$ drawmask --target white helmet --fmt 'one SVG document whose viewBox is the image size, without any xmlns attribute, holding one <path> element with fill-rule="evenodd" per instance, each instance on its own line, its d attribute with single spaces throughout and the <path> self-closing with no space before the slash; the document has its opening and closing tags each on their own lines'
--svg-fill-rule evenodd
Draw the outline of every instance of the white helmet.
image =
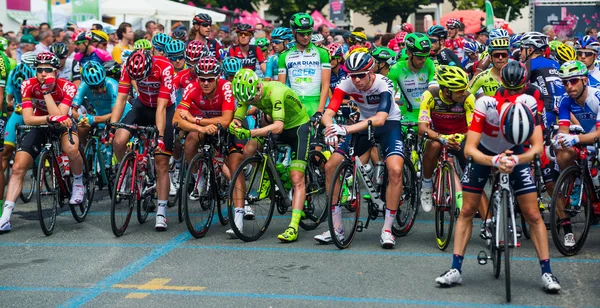
<svg viewBox="0 0 600 308">
<path fill-rule="evenodd" d="M 523 46 L 531 46 L 538 49 L 542 49 L 548 46 L 548 36 L 543 34 L 539 32 L 526 32 L 522 37 L 520 41 L 522 47 Z"/>
<path fill-rule="evenodd" d="M 500 127 L 503 137 L 509 142 L 516 145 L 522 144 L 530 138 L 533 133 L 535 125 L 535 121 L 530 108 L 526 105 L 517 101 L 516 103 L 509 103 L 510 105 L 503 108 L 500 114 Z"/>
</svg>

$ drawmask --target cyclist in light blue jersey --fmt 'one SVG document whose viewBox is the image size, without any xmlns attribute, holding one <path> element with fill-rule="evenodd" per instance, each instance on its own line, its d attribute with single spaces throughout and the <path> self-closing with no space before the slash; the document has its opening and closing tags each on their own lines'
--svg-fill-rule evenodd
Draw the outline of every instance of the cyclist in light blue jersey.
<svg viewBox="0 0 600 308">
<path fill-rule="evenodd" d="M 278 80 L 278 62 L 279 56 L 283 51 L 287 50 L 287 46 L 289 42 L 293 40 L 293 37 L 291 29 L 284 27 L 280 27 L 273 30 L 271 34 L 271 45 L 274 51 L 274 55 L 269 56 L 267 61 L 266 72 L 264 77 L 265 81 Z"/>
</svg>

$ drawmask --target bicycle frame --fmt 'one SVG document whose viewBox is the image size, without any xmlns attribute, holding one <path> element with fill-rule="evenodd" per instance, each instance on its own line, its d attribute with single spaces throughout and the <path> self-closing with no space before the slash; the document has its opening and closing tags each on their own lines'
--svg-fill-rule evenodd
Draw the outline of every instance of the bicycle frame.
<svg viewBox="0 0 600 308">
<path fill-rule="evenodd" d="M 505 173 L 499 173 L 499 182 L 495 185 L 497 189 L 494 190 L 494 196 L 495 214 L 492 219 L 492 223 L 496 225 L 495 232 L 496 237 L 495 246 L 500 249 L 502 241 L 505 247 L 505 248 L 518 246 L 514 207 L 515 209 L 515 202 L 513 193 L 509 183 L 509 174 Z M 501 204 L 502 192 L 507 192 L 509 197 L 508 203 L 509 203 L 508 209 Z M 504 228 L 510 228 L 512 231 L 512 245 L 508 239 L 504 239 Z M 504 222 L 505 211 L 509 211 L 510 217 L 510 222 Z"/>
</svg>

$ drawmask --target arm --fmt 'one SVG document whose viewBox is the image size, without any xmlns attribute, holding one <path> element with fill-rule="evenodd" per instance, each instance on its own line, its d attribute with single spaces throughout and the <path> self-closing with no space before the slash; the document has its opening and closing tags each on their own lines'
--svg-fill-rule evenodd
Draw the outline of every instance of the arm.
<svg viewBox="0 0 600 308">
<path fill-rule="evenodd" d="M 220 125 L 224 128 L 228 127 L 231 122 L 233 119 L 234 115 L 234 111 L 232 110 L 225 110 L 227 111 L 222 111 L 222 115 L 218 117 L 210 118 L 202 118 L 199 123 L 200 126 L 204 126 L 222 124 Z"/>
<path fill-rule="evenodd" d="M 47 118 L 47 116 L 35 116 L 33 112 L 33 108 L 24 108 L 22 111 L 23 119 L 25 124 L 28 125 L 41 125 L 46 124 L 48 123 Z"/>
<path fill-rule="evenodd" d="M 189 120 L 195 118 L 188 112 L 190 111 L 186 110 L 178 108 L 175 113 L 173 119 L 173 124 L 178 123 L 178 125 L 182 130 L 187 131 L 196 131 L 201 133 L 205 133 L 205 129 L 199 125 L 190 122 Z M 181 112 L 185 114 L 185 119 L 181 116 Z"/>
<path fill-rule="evenodd" d="M 278 81 L 284 84 L 286 84 L 287 79 L 287 75 L 286 58 L 287 52 L 281 53 L 278 59 Z"/>
<path fill-rule="evenodd" d="M 331 70 L 329 69 L 323 69 L 322 72 L 322 79 L 320 97 L 320 101 L 319 106 L 317 110 L 317 112 L 323 112 L 328 98 L 330 82 L 331 74 Z"/>
<path fill-rule="evenodd" d="M 284 122 L 275 119 L 274 123 L 258 129 L 252 130 L 250 136 L 253 137 L 263 137 L 268 136 L 268 133 L 271 132 L 274 134 L 280 134 L 283 130 L 284 126 Z"/>
<path fill-rule="evenodd" d="M 123 113 L 128 96 L 128 94 L 120 93 L 119 93 L 115 104 L 112 110 L 111 116 L 110 118 L 110 122 L 113 123 L 119 122 L 120 119 Z M 121 89 L 118 91 L 121 92 Z"/>
<path fill-rule="evenodd" d="M 158 135 L 160 136 L 164 136 L 164 133 L 166 125 L 166 108 L 169 101 L 168 99 L 160 98 L 157 99 L 156 116 L 156 126 L 158 131 Z"/>
</svg>

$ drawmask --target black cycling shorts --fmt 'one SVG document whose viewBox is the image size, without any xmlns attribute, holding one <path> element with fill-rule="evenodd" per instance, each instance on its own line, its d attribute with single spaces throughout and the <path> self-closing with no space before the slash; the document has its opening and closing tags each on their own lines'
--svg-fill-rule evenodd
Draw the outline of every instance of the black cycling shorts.
<svg viewBox="0 0 600 308">
<path fill-rule="evenodd" d="M 278 143 L 287 144 L 292 147 L 292 161 L 290 167 L 293 170 L 298 170 L 303 171 L 306 165 L 308 158 L 309 145 L 309 141 L 310 123 L 308 122 L 296 127 L 283 130 L 281 134 L 273 136 Z"/>
<path fill-rule="evenodd" d="M 397 155 L 404 158 L 404 144 L 399 121 L 386 121 L 383 126 L 375 128 L 374 137 L 379 140 L 382 152 L 382 156 L 386 158 L 393 155 Z M 347 137 L 340 143 L 336 152 L 345 155 L 348 151 L 349 146 L 351 143 L 352 138 L 358 138 L 355 145 L 354 154 L 360 157 L 374 147 L 368 137 L 368 131 L 363 131 Z"/>
<path fill-rule="evenodd" d="M 147 107 L 140 102 L 137 98 L 132 105 L 132 108 L 122 120 L 121 123 L 130 125 L 134 124 L 140 126 L 156 126 L 156 108 Z M 174 138 L 173 137 L 173 128 L 172 121 L 176 107 L 174 104 L 166 108 L 166 113 L 165 126 L 163 140 L 166 147 L 167 153 L 155 153 L 158 155 L 170 155 L 172 154 Z M 126 129 L 131 133 L 133 134 L 132 130 Z"/>
<path fill-rule="evenodd" d="M 63 128 L 35 128 L 37 129 L 32 129 L 27 132 L 18 140 L 17 145 L 17 151 L 22 151 L 26 152 L 31 155 L 34 160 L 41 152 L 44 143 L 48 134 L 52 134 L 54 137 L 52 138 L 61 138 L 68 133 Z M 76 129 L 73 133 L 74 136 L 76 136 Z"/>
</svg>

